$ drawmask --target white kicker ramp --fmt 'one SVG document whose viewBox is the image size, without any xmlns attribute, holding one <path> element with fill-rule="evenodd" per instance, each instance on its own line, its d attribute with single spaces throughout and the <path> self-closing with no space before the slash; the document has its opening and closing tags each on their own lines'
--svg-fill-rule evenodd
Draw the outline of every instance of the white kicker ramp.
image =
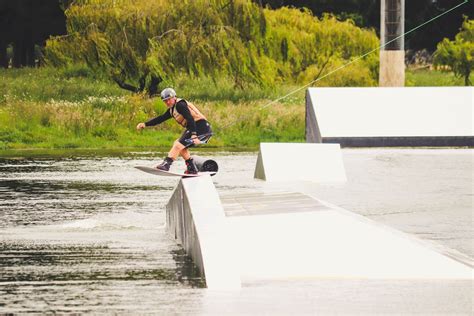
<svg viewBox="0 0 474 316">
<path fill-rule="evenodd" d="M 415 87 L 411 88 L 309 88 L 306 97 L 306 141 L 319 143 L 323 142 L 338 143 L 349 146 L 474 146 L 474 122 L 473 111 L 474 87 Z"/>
<path fill-rule="evenodd" d="M 298 143 L 261 143 L 254 176 L 255 178 L 274 182 L 287 181 L 285 182 L 298 181 L 327 182 L 331 183 L 336 182 L 343 182 L 347 181 L 340 148 L 339 144 L 320 144 Z"/>
<path fill-rule="evenodd" d="M 266 279 L 318 278 L 397 279 L 446 279 L 467 280 L 472 279 L 473 269 L 469 266 L 440 253 L 431 246 L 406 234 L 389 228 L 350 212 L 315 199 L 312 206 L 305 195 L 293 193 L 296 202 L 298 198 L 304 201 L 308 209 L 298 209 L 299 203 L 295 204 L 293 210 L 290 206 L 286 213 L 264 213 L 261 209 L 275 201 L 279 204 L 284 203 L 287 196 L 279 201 L 278 195 L 273 195 L 271 201 L 245 203 L 245 210 L 256 209 L 260 215 L 238 215 L 228 217 L 235 246 L 242 282 Z"/>
<path fill-rule="evenodd" d="M 177 240 L 178 244 L 182 245 L 187 254 L 191 256 L 194 262 L 200 269 L 201 273 L 205 278 L 206 284 L 209 289 L 228 290 L 240 289 L 241 285 L 240 276 L 236 265 L 235 254 L 230 242 L 228 225 L 225 219 L 225 214 L 217 192 L 209 175 L 199 177 L 182 179 L 176 188 L 166 207 L 167 219 L 167 229 L 171 236 Z"/>
</svg>

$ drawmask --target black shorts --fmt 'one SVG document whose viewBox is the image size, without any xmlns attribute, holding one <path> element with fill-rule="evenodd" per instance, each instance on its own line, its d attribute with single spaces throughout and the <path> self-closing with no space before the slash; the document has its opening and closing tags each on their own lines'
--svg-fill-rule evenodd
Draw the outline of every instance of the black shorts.
<svg viewBox="0 0 474 316">
<path fill-rule="evenodd" d="M 196 124 L 196 132 L 198 137 L 200 138 L 201 142 L 206 143 L 212 135 L 212 130 L 210 124 L 205 120 L 200 120 L 195 122 Z M 193 147 L 194 145 L 191 139 L 192 134 L 189 130 L 185 130 L 181 136 L 178 141 L 185 146 L 189 147 Z"/>
</svg>

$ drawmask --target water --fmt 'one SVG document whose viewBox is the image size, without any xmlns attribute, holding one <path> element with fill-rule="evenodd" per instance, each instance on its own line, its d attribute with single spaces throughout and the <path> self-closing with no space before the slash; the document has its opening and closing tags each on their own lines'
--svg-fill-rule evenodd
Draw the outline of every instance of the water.
<svg viewBox="0 0 474 316">
<path fill-rule="evenodd" d="M 196 269 L 165 231 L 165 205 L 179 179 L 161 178 L 135 170 L 134 165 L 154 165 L 164 153 L 130 153 L 121 157 L 35 158 L 0 158 L 0 313 L 54 313 L 87 312 L 174 314 L 250 314 L 377 313 L 414 313 L 469 314 L 472 309 L 472 289 L 469 281 L 351 280 L 282 280 L 248 283 L 238 292 L 215 292 L 205 289 Z M 472 238 L 472 150 L 396 150 L 366 149 L 362 150 L 344 150 L 344 161 L 349 181 L 345 185 L 285 184 L 273 185 L 252 179 L 257 153 L 200 153 L 216 158 L 222 170 L 213 178 L 220 195 L 262 191 L 295 190 L 310 194 L 431 242 L 467 261 L 473 259 Z M 176 169 L 185 168 L 180 161 Z"/>
</svg>

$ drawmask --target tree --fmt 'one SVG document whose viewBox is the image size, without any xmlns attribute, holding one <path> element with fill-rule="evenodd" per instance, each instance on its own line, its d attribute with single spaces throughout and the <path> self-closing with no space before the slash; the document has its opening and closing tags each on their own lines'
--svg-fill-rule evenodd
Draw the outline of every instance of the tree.
<svg viewBox="0 0 474 316">
<path fill-rule="evenodd" d="M 65 22 L 66 24 L 66 18 L 58 0 L 44 0 L 40 1 L 32 0 L 0 0 L 0 67 L 8 68 L 9 62 L 7 55 L 7 48 L 10 44 L 13 49 L 13 56 L 12 67 L 35 66 L 35 44 L 43 48 L 50 35 L 60 35 L 66 33 Z"/>
<path fill-rule="evenodd" d="M 171 84 L 179 76 L 221 78 L 231 78 L 237 88 L 245 88 L 247 84 L 255 83 L 264 86 L 271 86 L 278 82 L 295 80 L 312 81 L 335 65 L 341 65 L 377 47 L 380 42 L 373 31 L 359 28 L 351 21 L 340 21 L 331 15 L 325 15 L 321 18 L 316 17 L 308 10 L 285 8 L 274 10 L 263 8 L 248 0 L 203 0 L 183 1 L 161 0 L 77 0 L 66 10 L 68 35 L 49 39 L 45 52 L 45 61 L 54 66 L 65 66 L 77 63 L 84 63 L 92 69 L 108 74 L 122 88 L 136 92 L 156 93 L 160 85 Z M 376 85 L 378 54 L 373 54 L 359 61 L 360 67 L 368 69 L 360 85 Z M 346 81 L 347 75 L 341 81 Z"/>
<path fill-rule="evenodd" d="M 449 66 L 456 76 L 463 77 L 466 86 L 471 85 L 470 74 L 474 65 L 474 20 L 468 20 L 466 17 L 460 32 L 455 36 L 455 40 L 451 41 L 446 38 L 438 44 L 434 59 L 435 65 L 442 65 Z"/>
<path fill-rule="evenodd" d="M 322 17 L 325 13 L 330 12 L 342 20 L 349 18 L 354 20 L 358 26 L 374 28 L 378 33 L 380 28 L 380 4 L 381 0 L 347 0 L 343 1 L 329 0 L 253 0 L 263 5 L 268 5 L 273 8 L 279 8 L 283 6 L 293 6 L 299 8 L 307 8 L 311 10 L 315 16 Z M 405 48 L 417 50 L 426 49 L 430 51 L 435 51 L 437 42 L 446 37 L 453 37 L 458 31 L 457 27 L 462 21 L 463 14 L 468 16 L 470 19 L 474 18 L 474 1 L 471 0 L 465 3 L 454 11 L 428 24 L 408 35 L 405 39 Z M 462 3 L 462 0 L 405 0 L 405 30 L 408 31 L 418 26 L 436 16 L 448 10 L 458 4 Z"/>
<path fill-rule="evenodd" d="M 229 74 L 238 83 L 248 81 L 262 82 L 262 75 L 256 64 L 258 53 L 255 45 L 256 39 L 265 35 L 263 10 L 247 0 L 196 0 L 191 2 L 163 0 L 150 1 L 146 0 L 78 0 L 66 9 L 68 36 L 52 38 L 48 41 L 45 53 L 46 62 L 54 66 L 61 66 L 81 62 L 86 64 L 91 68 L 108 74 L 120 87 L 135 92 L 145 92 L 153 96 L 161 82 L 172 80 L 176 73 L 184 73 L 192 76 L 206 74 L 217 77 L 219 73 Z"/>
</svg>

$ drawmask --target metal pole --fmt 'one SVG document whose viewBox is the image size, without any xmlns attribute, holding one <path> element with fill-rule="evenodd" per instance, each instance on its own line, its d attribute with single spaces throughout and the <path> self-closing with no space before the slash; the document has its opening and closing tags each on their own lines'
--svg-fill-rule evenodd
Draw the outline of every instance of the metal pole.
<svg viewBox="0 0 474 316">
<path fill-rule="evenodd" d="M 405 0 L 381 0 L 381 45 L 382 45 L 380 53 L 380 73 L 379 82 L 380 86 L 404 86 L 405 76 L 405 65 L 404 60 L 405 56 L 404 47 L 404 37 L 400 35 L 404 34 L 405 10 Z M 401 37 L 396 40 L 393 40 L 398 37 Z"/>
</svg>

